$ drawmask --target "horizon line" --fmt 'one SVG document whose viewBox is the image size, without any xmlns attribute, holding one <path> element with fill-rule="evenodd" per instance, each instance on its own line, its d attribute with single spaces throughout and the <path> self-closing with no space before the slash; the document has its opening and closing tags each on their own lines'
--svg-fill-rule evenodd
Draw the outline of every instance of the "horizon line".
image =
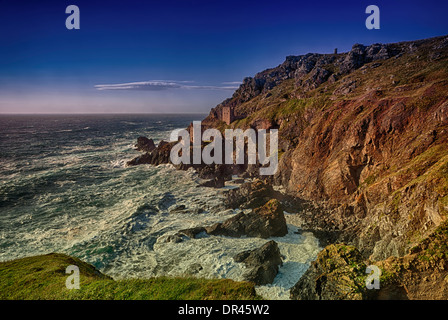
<svg viewBox="0 0 448 320">
<path fill-rule="evenodd" d="M 148 114 L 171 114 L 175 115 L 188 114 L 207 114 L 210 112 L 90 112 L 92 113 L 81 112 L 75 113 L 77 112 L 69 113 L 56 113 L 58 112 L 52 113 L 19 113 L 0 112 L 0 115 L 124 115 L 133 114 L 137 115 Z"/>
</svg>

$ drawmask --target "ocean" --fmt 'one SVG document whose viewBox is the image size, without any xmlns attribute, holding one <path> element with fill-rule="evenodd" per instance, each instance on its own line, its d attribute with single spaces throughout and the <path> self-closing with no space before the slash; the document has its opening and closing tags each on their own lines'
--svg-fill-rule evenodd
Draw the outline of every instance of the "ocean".
<svg viewBox="0 0 448 320">
<path fill-rule="evenodd" d="M 233 256 L 242 251 L 259 247 L 271 239 L 245 238 L 232 238 L 206 235 L 178 243 L 162 241 L 168 236 L 182 229 L 221 222 L 235 214 L 235 210 L 226 210 L 222 204 L 224 190 L 198 187 L 198 178 L 194 170 L 178 171 L 168 164 L 158 166 L 142 165 L 127 167 L 126 162 L 139 155 L 134 146 L 139 135 L 151 138 L 156 142 L 168 139 L 172 130 L 187 127 L 190 122 L 203 119 L 205 114 L 158 114 L 104 115 L 0 115 L 0 261 L 53 252 L 60 252 L 75 256 L 93 265 L 103 272 L 117 279 L 130 278 L 146 278 L 156 276 L 189 276 L 243 280 L 244 266 L 233 261 Z M 310 233 L 297 233 L 301 221 L 292 213 L 285 213 L 289 232 L 285 237 L 271 238 L 278 243 L 284 262 L 272 285 L 257 286 L 257 292 L 268 299 L 289 299 L 289 287 L 295 284 L 321 249 L 317 239 Z M 172 210 L 183 204 L 186 210 Z"/>
</svg>

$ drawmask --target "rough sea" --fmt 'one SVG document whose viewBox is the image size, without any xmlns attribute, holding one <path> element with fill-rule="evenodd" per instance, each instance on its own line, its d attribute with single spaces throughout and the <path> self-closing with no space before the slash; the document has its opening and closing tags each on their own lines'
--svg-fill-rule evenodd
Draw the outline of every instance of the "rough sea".
<svg viewBox="0 0 448 320">
<path fill-rule="evenodd" d="M 182 229 L 221 222 L 235 214 L 234 210 L 226 210 L 222 204 L 224 190 L 198 187 L 198 178 L 194 171 L 177 171 L 170 164 L 157 166 L 143 165 L 127 167 L 126 162 L 139 155 L 134 146 L 139 136 L 147 136 L 157 142 L 169 139 L 170 132 L 177 128 L 186 128 L 191 121 L 204 119 L 204 114 L 164 115 L 0 115 L 0 261 L 53 252 L 60 252 L 75 256 L 95 266 L 101 271 L 117 279 L 130 278 L 146 278 L 156 276 L 188 276 L 242 280 L 244 265 L 233 262 L 233 256 L 242 251 L 259 247 L 271 239 L 247 238 L 232 238 L 206 235 L 178 243 L 162 241 L 168 236 Z M 284 262 L 272 285 L 257 287 L 257 293 L 269 299 L 289 299 L 289 287 L 296 283 L 320 250 L 318 240 L 310 233 L 297 233 L 300 222 L 293 213 L 285 213 L 289 231 L 285 237 L 271 238 L 278 243 Z M 172 210 L 184 204 L 186 210 Z"/>
</svg>

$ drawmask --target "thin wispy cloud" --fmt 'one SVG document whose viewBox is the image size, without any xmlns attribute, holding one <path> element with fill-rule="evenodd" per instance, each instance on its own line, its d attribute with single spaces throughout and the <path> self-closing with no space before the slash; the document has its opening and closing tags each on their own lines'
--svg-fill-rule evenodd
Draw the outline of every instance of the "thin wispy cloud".
<svg viewBox="0 0 448 320">
<path fill-rule="evenodd" d="M 191 89 L 214 90 L 236 90 L 240 83 L 234 82 L 223 82 L 221 86 L 195 85 L 191 85 L 192 81 L 181 81 L 159 80 L 150 80 L 152 81 L 134 82 L 115 84 L 101 84 L 93 86 L 98 90 L 135 90 L 152 91 L 156 91 L 174 89 Z"/>
<path fill-rule="evenodd" d="M 229 85 L 238 85 L 238 86 L 242 84 L 242 81 L 232 81 L 228 82 L 222 82 L 222 84 Z"/>
</svg>

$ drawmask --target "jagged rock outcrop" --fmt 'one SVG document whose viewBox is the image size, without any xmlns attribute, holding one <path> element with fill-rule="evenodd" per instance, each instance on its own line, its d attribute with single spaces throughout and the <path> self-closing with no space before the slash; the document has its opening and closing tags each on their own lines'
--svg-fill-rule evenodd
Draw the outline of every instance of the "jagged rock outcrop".
<svg viewBox="0 0 448 320">
<path fill-rule="evenodd" d="M 385 288 L 379 292 L 377 298 L 382 299 L 390 299 L 396 297 L 396 295 L 391 297 L 391 293 L 401 292 L 404 298 L 416 300 L 445 300 L 448 294 L 448 224 L 446 220 L 430 235 L 416 246 L 410 249 L 408 253 L 402 257 L 390 257 L 385 260 L 376 262 L 377 265 L 382 269 L 387 282 Z"/>
<path fill-rule="evenodd" d="M 190 159 L 189 163 L 184 163 L 176 164 L 175 167 L 180 170 L 187 170 L 193 167 L 198 174 L 199 178 L 207 180 L 201 183 L 201 186 L 219 188 L 223 187 L 226 180 L 230 180 L 233 175 L 244 175 L 246 177 L 256 176 L 258 172 L 259 164 L 249 165 L 247 163 L 243 164 L 225 164 L 224 154 L 220 164 L 218 163 L 206 164 L 203 162 L 196 164 L 193 160 L 193 146 L 190 146 Z M 146 152 L 127 162 L 127 166 L 131 166 L 145 164 L 157 165 L 164 164 L 172 164 L 171 157 L 171 150 L 178 142 L 167 142 L 163 140 L 154 148 L 151 147 L 152 140 L 145 137 L 139 137 L 137 142 L 138 150 Z M 205 147 L 206 143 L 202 142 L 201 148 Z M 222 147 L 224 150 L 224 139 Z"/>
<path fill-rule="evenodd" d="M 282 265 L 282 260 L 279 248 L 275 241 L 271 240 L 259 248 L 242 252 L 236 255 L 233 259 L 237 262 L 244 263 L 249 270 L 243 275 L 244 279 L 247 281 L 253 282 L 258 285 L 263 285 L 272 283 L 278 272 L 278 268 Z"/>
<path fill-rule="evenodd" d="M 192 239 L 196 238 L 198 234 L 207 232 L 206 231 L 206 228 L 202 227 L 194 227 L 192 228 L 180 230 L 177 234 L 179 236 L 185 235 L 186 236 Z"/>
<path fill-rule="evenodd" d="M 272 237 L 280 237 L 286 235 L 288 231 L 285 218 L 282 207 L 279 201 L 272 199 L 262 206 L 248 213 L 241 212 L 225 221 L 222 223 L 217 223 L 211 226 L 205 228 L 207 233 L 213 235 L 220 235 L 234 237 L 238 237 L 245 236 L 265 238 Z"/>
<path fill-rule="evenodd" d="M 159 143 L 156 148 L 152 149 L 151 151 L 147 150 L 142 150 L 147 152 L 142 155 L 137 157 L 127 162 L 127 165 L 131 166 L 134 165 L 147 164 L 158 165 L 163 164 L 170 163 L 170 156 L 171 148 L 177 143 L 173 142 L 170 143 L 162 140 Z M 143 140 L 140 136 L 140 142 L 144 144 L 144 141 L 152 141 L 152 139 Z"/>
<path fill-rule="evenodd" d="M 149 152 L 153 151 L 156 147 L 156 146 L 153 140 L 146 137 L 140 136 L 137 140 L 137 144 L 135 145 L 136 149 L 136 150 L 140 151 Z"/>
</svg>

